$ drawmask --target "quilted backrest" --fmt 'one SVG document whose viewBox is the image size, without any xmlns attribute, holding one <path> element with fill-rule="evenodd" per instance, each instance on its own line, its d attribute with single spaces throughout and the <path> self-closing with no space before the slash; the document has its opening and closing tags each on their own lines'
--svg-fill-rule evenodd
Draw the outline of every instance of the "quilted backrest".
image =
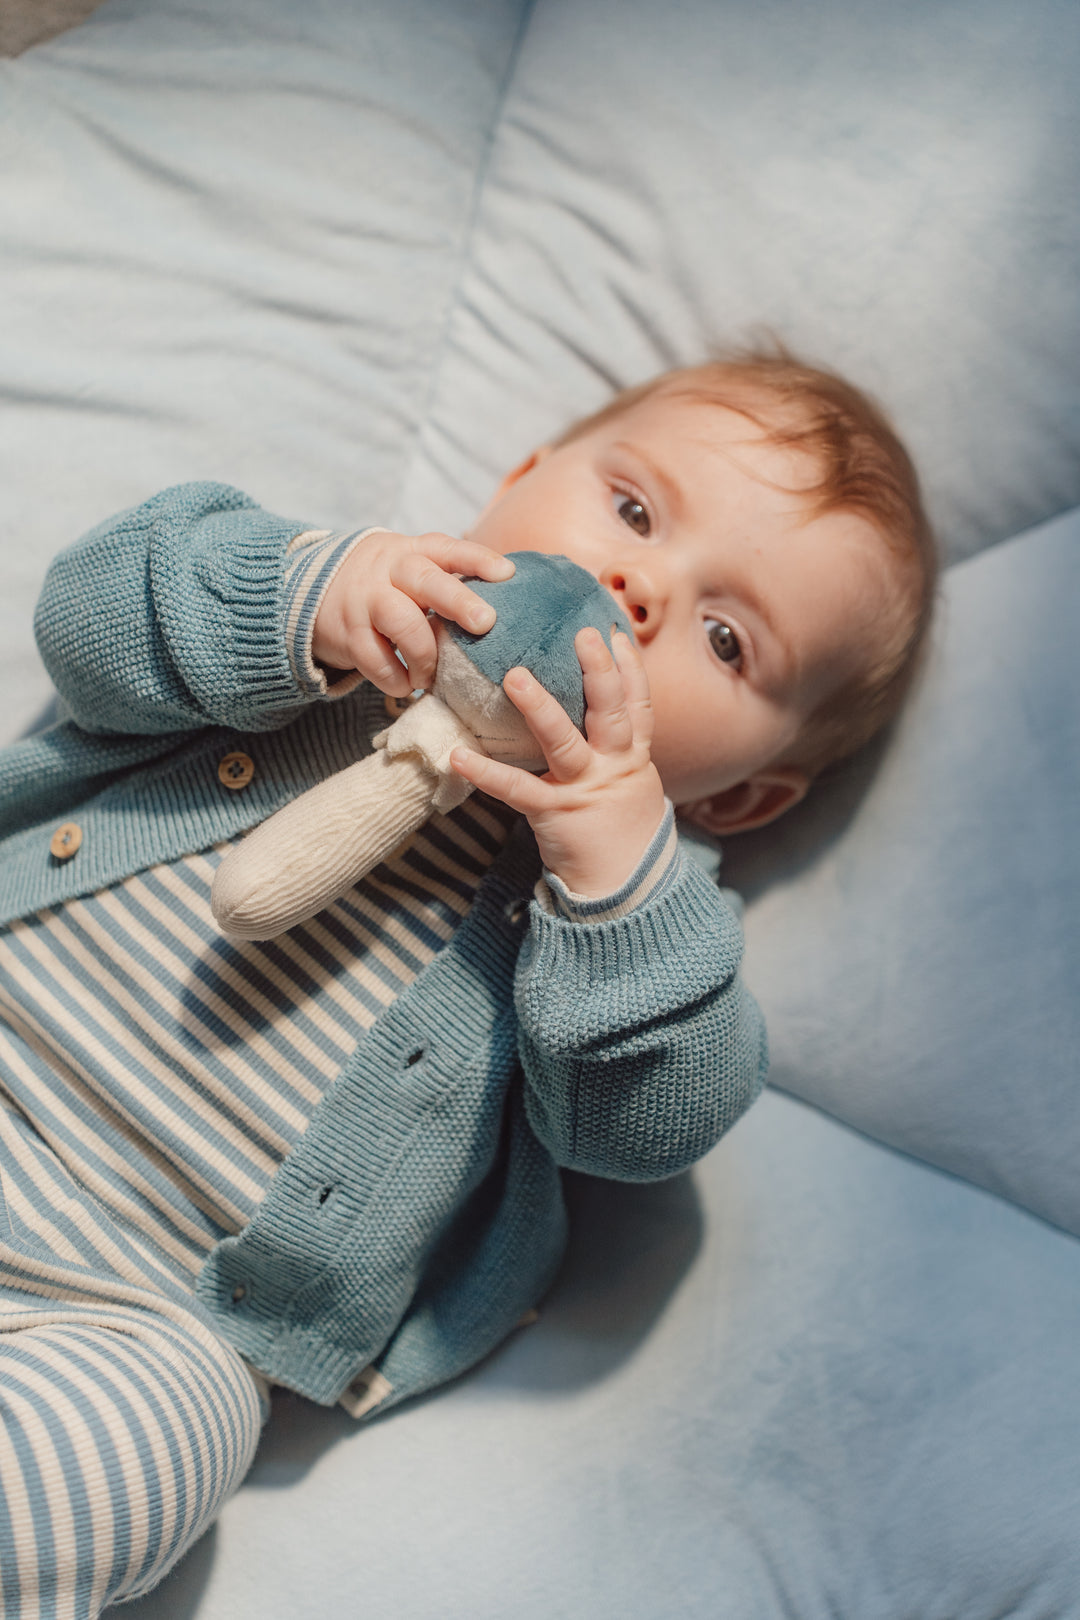
<svg viewBox="0 0 1080 1620">
<path fill-rule="evenodd" d="M 575 414 L 595 407 L 616 387 L 772 330 L 806 356 L 837 368 L 882 398 L 916 455 L 946 555 L 955 560 L 1080 502 L 1075 338 L 1080 307 L 1080 223 L 1073 203 L 1080 164 L 1080 28 L 1069 0 L 1044 0 L 1023 9 L 1008 0 L 815 0 L 683 0 L 673 7 L 644 0 L 536 0 L 516 56 L 480 193 L 465 274 L 453 311 L 417 459 L 397 514 L 410 526 L 424 527 L 447 509 L 463 524 L 508 466 Z"/>
<path fill-rule="evenodd" d="M 329 524 L 386 522 L 407 474 L 468 250 L 476 194 L 525 13 L 521 0 L 409 0 L 295 4 L 290 0 L 110 0 L 75 30 L 0 67 L 0 344 L 0 544 L 6 588 L 0 608 L 8 736 L 30 721 L 49 691 L 29 634 L 33 604 L 49 557 L 102 517 L 187 478 L 217 478 L 248 488 L 267 508 Z"/>
</svg>

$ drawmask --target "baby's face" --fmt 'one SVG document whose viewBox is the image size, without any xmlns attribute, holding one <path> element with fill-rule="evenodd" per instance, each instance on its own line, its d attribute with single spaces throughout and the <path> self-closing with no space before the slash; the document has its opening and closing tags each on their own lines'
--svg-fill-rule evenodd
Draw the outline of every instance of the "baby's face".
<svg viewBox="0 0 1080 1620">
<path fill-rule="evenodd" d="M 712 404 L 656 394 L 565 446 L 542 451 L 509 476 L 470 535 L 500 553 L 524 550 L 565 554 L 594 575 L 613 595 L 629 618 L 648 674 L 655 713 L 653 756 L 667 793 L 676 804 L 687 804 L 739 784 L 770 766 L 797 759 L 800 731 L 819 704 L 870 660 L 887 619 L 891 579 L 887 548 L 866 519 L 844 511 L 811 518 L 807 490 L 818 473 L 805 454 L 772 445 L 748 418 Z"/>
</svg>

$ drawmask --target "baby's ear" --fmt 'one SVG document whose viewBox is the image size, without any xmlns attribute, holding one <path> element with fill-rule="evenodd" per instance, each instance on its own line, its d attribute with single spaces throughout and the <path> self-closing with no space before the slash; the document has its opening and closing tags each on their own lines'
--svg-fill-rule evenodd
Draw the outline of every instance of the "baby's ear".
<svg viewBox="0 0 1080 1620">
<path fill-rule="evenodd" d="M 500 501 L 517 482 L 536 467 L 551 452 L 552 446 L 545 444 L 533 452 L 505 476 L 474 522 L 479 523 Z M 471 528 L 463 533 L 467 539 L 472 532 Z"/>
<path fill-rule="evenodd" d="M 763 826 L 774 820 L 801 800 L 809 788 L 810 780 L 805 772 L 796 767 L 776 766 L 756 773 L 751 777 L 718 793 L 680 806 L 680 815 L 714 836 L 721 837 Z"/>
<path fill-rule="evenodd" d="M 488 504 L 489 507 L 494 505 L 509 489 L 550 454 L 552 446 L 545 444 L 534 451 L 504 477 Z"/>
</svg>

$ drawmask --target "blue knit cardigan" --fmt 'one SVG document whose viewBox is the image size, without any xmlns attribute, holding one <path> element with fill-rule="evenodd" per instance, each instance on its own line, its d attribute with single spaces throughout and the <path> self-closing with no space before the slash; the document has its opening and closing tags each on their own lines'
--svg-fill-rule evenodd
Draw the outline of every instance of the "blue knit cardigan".
<svg viewBox="0 0 1080 1620">
<path fill-rule="evenodd" d="M 354 1380 L 378 1390 L 377 1411 L 460 1373 L 497 1345 L 549 1286 L 565 1246 L 560 1166 L 627 1181 L 676 1175 L 709 1149 L 758 1094 L 766 1065 L 762 1018 L 739 978 L 740 925 L 717 887 L 689 860 L 660 896 L 612 922 L 581 923 L 550 915 L 530 898 L 541 867 L 531 831 L 523 820 L 482 882 L 473 907 L 442 951 L 359 1042 L 246 1229 L 213 1249 L 196 1284 L 200 1308 L 212 1326 L 264 1373 L 321 1403 L 334 1403 Z M 0 925 L 238 834 L 323 777 L 370 750 L 370 737 L 386 720 L 380 693 L 366 686 L 332 703 L 301 692 L 289 664 L 282 621 L 286 545 L 309 525 L 271 516 L 230 486 L 200 483 L 172 489 L 95 529 L 51 566 L 36 617 L 39 644 L 64 706 L 59 724 L 0 753 Z M 223 789 L 216 764 L 233 749 L 251 755 L 256 776 L 242 793 Z M 48 849 L 57 822 L 76 816 L 84 836 L 75 858 L 58 862 Z"/>
</svg>

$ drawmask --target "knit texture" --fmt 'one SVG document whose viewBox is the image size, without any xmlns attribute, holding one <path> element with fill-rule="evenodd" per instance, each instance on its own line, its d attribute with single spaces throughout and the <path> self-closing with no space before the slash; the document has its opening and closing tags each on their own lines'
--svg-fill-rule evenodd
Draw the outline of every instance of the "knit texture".
<svg viewBox="0 0 1080 1620">
<path fill-rule="evenodd" d="M 562 1253 L 565 1227 L 558 1168 L 639 1181 L 676 1174 L 707 1150 L 757 1095 L 765 1070 L 762 1019 L 738 976 L 742 935 L 729 905 L 699 869 L 681 860 L 640 907 L 604 921 L 574 921 L 528 901 L 541 872 L 534 839 L 523 821 L 483 880 L 471 912 L 439 955 L 375 1022 L 328 1091 L 247 1228 L 214 1249 L 199 1279 L 198 1296 L 220 1333 L 265 1372 L 323 1403 L 378 1369 L 379 1410 L 461 1371 L 500 1341 L 550 1283 Z M 198 486 L 170 492 L 116 522 L 113 546 L 104 525 L 52 568 L 37 620 L 59 683 L 77 717 L 10 751 L 0 764 L 12 805 L 0 857 L 0 917 L 19 916 L 235 834 L 362 751 L 386 715 L 368 687 L 332 703 L 298 690 L 281 628 L 287 545 L 304 526 L 271 518 L 234 491 Z M 60 863 L 47 850 L 53 815 L 76 811 L 85 837 L 76 857 Z M 256 776 L 235 794 L 216 777 L 220 755 L 238 748 L 251 754 Z M 133 712 L 155 721 L 144 737 L 105 734 L 126 711 L 123 681 L 129 680 Z M 203 626 L 224 621 L 217 667 Z M 247 576 L 256 556 L 265 573 L 261 596 Z M 258 616 L 271 649 L 248 645 Z M 134 650 L 128 667 L 113 651 L 126 640 Z"/>
</svg>

